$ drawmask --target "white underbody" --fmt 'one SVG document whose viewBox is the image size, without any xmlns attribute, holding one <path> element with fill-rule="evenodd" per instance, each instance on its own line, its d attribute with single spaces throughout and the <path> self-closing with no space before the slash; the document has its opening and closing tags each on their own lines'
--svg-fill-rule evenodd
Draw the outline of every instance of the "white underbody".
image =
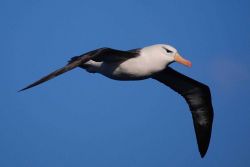
<svg viewBox="0 0 250 167">
<path fill-rule="evenodd" d="M 162 70 L 172 61 L 163 49 L 161 44 L 160 44 L 142 48 L 140 51 L 140 55 L 134 58 L 127 59 L 126 61 L 118 62 L 96 62 L 92 60 L 91 60 L 84 64 L 88 66 L 87 71 L 93 73 L 99 73 L 103 75 L 112 79 L 119 80 L 139 80 L 148 78 L 155 73 L 156 73 Z"/>
</svg>

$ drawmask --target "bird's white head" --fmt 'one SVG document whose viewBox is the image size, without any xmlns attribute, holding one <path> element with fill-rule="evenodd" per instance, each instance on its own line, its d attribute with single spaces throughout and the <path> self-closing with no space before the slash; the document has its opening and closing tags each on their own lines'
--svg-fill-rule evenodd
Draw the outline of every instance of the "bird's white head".
<svg viewBox="0 0 250 167">
<path fill-rule="evenodd" d="M 175 48 L 169 45 L 163 45 L 162 48 L 164 51 L 166 56 L 167 55 L 170 63 L 171 62 L 177 62 L 186 66 L 191 67 L 192 65 L 192 63 L 188 60 L 182 57 Z"/>
</svg>

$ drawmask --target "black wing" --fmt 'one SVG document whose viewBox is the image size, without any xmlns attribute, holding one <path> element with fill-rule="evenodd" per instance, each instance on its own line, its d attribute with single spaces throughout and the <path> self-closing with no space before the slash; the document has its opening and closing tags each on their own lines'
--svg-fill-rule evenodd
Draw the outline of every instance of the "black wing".
<svg viewBox="0 0 250 167">
<path fill-rule="evenodd" d="M 118 50 L 110 48 L 99 48 L 101 49 L 94 50 L 79 56 L 72 57 L 70 61 L 68 62 L 70 63 L 80 58 L 85 57 L 85 55 L 91 55 L 91 60 L 92 60 L 99 62 L 103 62 L 101 61 L 108 62 L 113 62 L 122 61 L 135 57 L 139 55 L 139 49 L 135 49 L 127 51 Z"/>
<path fill-rule="evenodd" d="M 176 71 L 169 67 L 164 70 L 156 74 L 151 78 L 153 78 L 168 86 L 185 98 L 185 99 L 188 104 L 191 111 L 197 140 L 198 145 L 200 154 L 203 159 L 207 151 L 209 144 L 211 136 L 212 127 L 213 119 L 213 114 L 214 116 L 213 110 L 210 91 L 209 87 L 204 84 L 199 82 L 184 75 Z"/>
<path fill-rule="evenodd" d="M 112 62 L 117 61 L 123 61 L 130 58 L 135 57 L 139 54 L 138 53 L 137 50 L 131 51 L 122 51 L 109 48 L 100 48 L 81 55 L 71 58 L 67 65 L 53 72 L 37 81 L 18 91 L 20 92 L 38 85 L 66 72 L 71 70 L 79 66 L 80 65 L 85 63 L 90 60 L 99 61 L 108 61 Z"/>
</svg>

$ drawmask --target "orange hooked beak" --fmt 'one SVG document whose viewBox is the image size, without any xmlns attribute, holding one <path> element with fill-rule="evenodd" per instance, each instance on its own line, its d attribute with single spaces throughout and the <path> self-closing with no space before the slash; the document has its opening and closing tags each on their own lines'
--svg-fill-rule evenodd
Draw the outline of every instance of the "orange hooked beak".
<svg viewBox="0 0 250 167">
<path fill-rule="evenodd" d="M 192 63 L 188 60 L 184 59 L 183 57 L 178 54 L 180 53 L 176 53 L 174 56 L 174 60 L 179 63 L 184 65 L 188 67 L 191 67 L 192 65 Z"/>
</svg>

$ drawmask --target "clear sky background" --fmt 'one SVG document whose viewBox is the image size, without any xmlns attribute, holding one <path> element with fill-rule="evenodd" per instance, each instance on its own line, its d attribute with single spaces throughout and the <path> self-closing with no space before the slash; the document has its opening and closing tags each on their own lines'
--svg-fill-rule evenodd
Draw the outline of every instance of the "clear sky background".
<svg viewBox="0 0 250 167">
<path fill-rule="evenodd" d="M 24 1 L 14 0 L 0 0 L 0 50 L 1 60 L 0 73 L 1 77 L 0 98 L 0 167 L 66 167 L 75 166 L 98 167 L 157 167 L 176 166 L 209 167 L 213 166 L 228 167 L 245 167 L 250 166 L 250 109 L 249 105 L 250 95 L 250 65 L 250 0 L 211 0 L 207 1 L 195 0 L 121 0 L 69 0 L 28 0 Z M 76 69 L 44 84 L 22 93 L 16 93 L 20 89 L 50 72 L 65 65 L 67 60 L 72 57 L 96 48 L 105 46 L 124 50 L 146 46 L 158 43 L 166 43 L 175 46 L 183 56 L 193 61 L 193 68 L 187 68 L 177 64 L 170 65 L 181 72 L 209 85 L 212 92 L 215 115 L 213 130 L 210 147 L 205 158 L 201 159 L 197 148 L 191 115 L 185 102 L 179 95 L 163 85 L 151 79 L 137 82 L 124 82 L 114 81 L 97 74 L 90 74 L 80 69 Z"/>
</svg>

